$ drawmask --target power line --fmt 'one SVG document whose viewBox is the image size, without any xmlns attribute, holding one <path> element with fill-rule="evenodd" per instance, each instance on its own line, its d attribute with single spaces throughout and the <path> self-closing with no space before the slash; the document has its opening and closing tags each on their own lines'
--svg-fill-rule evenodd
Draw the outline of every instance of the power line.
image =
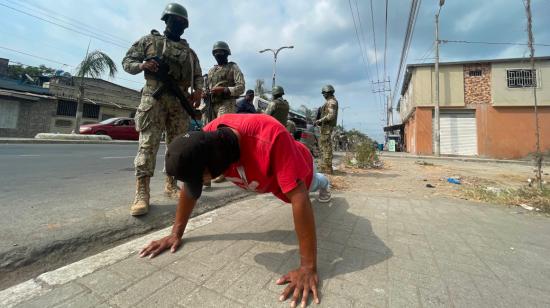
<svg viewBox="0 0 550 308">
<path fill-rule="evenodd" d="M 14 49 L 8 47 L 0 46 L 0 49 L 2 49 L 14 52 L 32 57 L 43 60 L 58 64 L 65 66 L 72 67 L 71 65 L 54 60 L 47 58 L 31 54 L 27 53 L 26 52 Z"/>
<path fill-rule="evenodd" d="M 510 45 L 525 46 L 529 46 L 529 44 L 527 43 L 522 43 L 502 42 L 497 42 L 477 41 L 456 40 L 440 40 L 440 42 L 445 43 L 455 43 L 476 44 L 497 45 Z M 537 43 L 537 44 L 534 43 L 531 45 L 536 46 L 550 46 L 550 44 Z"/>
<path fill-rule="evenodd" d="M 368 68 L 368 60 L 365 59 L 364 51 L 362 45 L 357 28 L 357 23 L 356 23 L 354 14 L 353 9 L 351 4 L 351 0 L 348 0 L 349 5 L 350 9 L 350 13 L 351 13 L 357 40 L 358 42 L 360 51 L 367 75 L 367 78 L 371 78 L 368 76 L 370 76 Z"/>
<path fill-rule="evenodd" d="M 132 43 L 124 38 L 108 33 L 102 33 L 104 30 L 92 25 L 83 23 L 82 21 L 60 13 L 44 7 L 36 3 L 35 2 L 31 4 L 27 2 L 16 1 L 12 0 L 4 0 L 13 4 L 17 4 L 21 7 L 23 3 L 27 8 L 29 8 L 36 11 L 36 9 L 47 13 L 41 13 L 50 17 L 60 21 L 65 22 L 69 24 L 77 26 L 87 31 L 98 33 L 96 31 L 100 32 L 99 34 L 106 37 L 110 37 L 125 43 Z M 57 17 L 47 14 L 48 13 L 62 17 L 62 18 Z M 92 31 L 88 30 L 90 29 L 95 29 Z"/>
<path fill-rule="evenodd" d="M 398 72 L 395 81 L 394 88 L 392 98 L 394 99 L 399 96 L 395 94 L 397 94 L 397 89 L 400 81 L 402 72 L 403 72 L 411 42 L 418 13 L 421 1 L 422 0 L 412 0 L 411 5 L 407 26 L 401 54 L 400 63 L 398 68 Z"/>
<path fill-rule="evenodd" d="M 87 33 L 74 29 L 71 28 L 58 23 L 39 16 L 30 13 L 23 10 L 18 9 L 0 2 L 0 5 L 13 10 L 21 13 L 38 19 L 43 21 L 57 26 L 70 31 L 83 35 L 87 37 L 91 37 L 109 44 L 116 46 L 125 50 L 127 49 L 127 46 L 124 46 L 112 41 L 107 40 L 100 37 L 92 33 Z"/>
<path fill-rule="evenodd" d="M 375 26 L 373 10 L 373 4 L 372 0 L 370 0 L 370 1 L 371 21 L 373 37 L 374 48 L 375 54 L 375 60 L 377 72 L 377 79 L 380 80 L 379 75 L 379 70 L 377 52 L 376 38 L 375 31 Z"/>
<path fill-rule="evenodd" d="M 48 58 L 32 54 L 22 51 L 14 49 L 8 47 L 0 46 L 0 49 L 2 49 L 14 52 L 25 55 L 31 57 L 54 63 L 73 68 L 75 68 L 78 66 L 64 63 Z M 142 82 L 139 82 L 132 80 L 119 77 L 114 77 L 114 79 L 122 80 L 135 83 L 138 84 L 142 84 Z M 29 65 L 14 61 L 9 61 L 11 62 L 21 64 L 27 66 L 36 66 L 34 65 Z"/>
</svg>

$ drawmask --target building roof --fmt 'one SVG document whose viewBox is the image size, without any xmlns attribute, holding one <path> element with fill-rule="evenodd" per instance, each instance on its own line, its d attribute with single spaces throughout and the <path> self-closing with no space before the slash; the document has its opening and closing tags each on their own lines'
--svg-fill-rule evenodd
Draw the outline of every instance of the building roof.
<svg viewBox="0 0 550 308">
<path fill-rule="evenodd" d="M 47 94 L 49 93 L 49 89 L 36 85 L 27 83 L 24 83 L 19 80 L 8 78 L 0 78 L 0 89 L 11 90 L 39 94 Z"/>
</svg>

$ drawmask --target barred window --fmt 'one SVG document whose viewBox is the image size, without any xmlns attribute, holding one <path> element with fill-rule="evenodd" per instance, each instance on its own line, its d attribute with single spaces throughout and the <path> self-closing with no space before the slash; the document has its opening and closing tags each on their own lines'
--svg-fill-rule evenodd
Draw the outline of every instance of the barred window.
<svg viewBox="0 0 550 308">
<path fill-rule="evenodd" d="M 58 102 L 56 114 L 62 116 L 76 116 L 77 107 L 77 103 L 73 101 L 71 101 L 59 100 Z"/>
<path fill-rule="evenodd" d="M 89 118 L 98 119 L 99 117 L 100 106 L 98 105 L 85 103 L 83 106 L 83 117 L 85 118 Z"/>
<path fill-rule="evenodd" d="M 478 77 L 482 76 L 482 70 L 470 70 L 469 73 L 469 77 Z"/>
<path fill-rule="evenodd" d="M 507 84 L 509 88 L 516 88 L 535 87 L 537 86 L 536 75 L 536 70 L 526 69 L 515 69 L 511 70 L 507 70 Z"/>
</svg>

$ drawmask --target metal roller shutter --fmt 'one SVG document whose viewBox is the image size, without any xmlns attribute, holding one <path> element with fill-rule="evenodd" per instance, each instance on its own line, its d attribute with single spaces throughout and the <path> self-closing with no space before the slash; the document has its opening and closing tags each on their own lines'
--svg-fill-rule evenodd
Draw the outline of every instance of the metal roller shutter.
<svg viewBox="0 0 550 308">
<path fill-rule="evenodd" d="M 470 156 L 477 155 L 477 128 L 475 115 L 475 111 L 445 111 L 440 113 L 440 148 L 441 154 L 450 155 L 461 155 Z"/>
</svg>

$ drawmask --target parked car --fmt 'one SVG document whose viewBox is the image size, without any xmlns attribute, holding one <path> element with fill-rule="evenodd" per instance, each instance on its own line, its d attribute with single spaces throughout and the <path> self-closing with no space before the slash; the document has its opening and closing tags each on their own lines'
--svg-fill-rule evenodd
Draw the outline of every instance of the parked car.
<svg viewBox="0 0 550 308">
<path fill-rule="evenodd" d="M 80 134 L 108 135 L 113 139 L 126 140 L 139 140 L 139 134 L 135 128 L 135 121 L 131 118 L 111 118 L 95 124 L 80 125 Z"/>
</svg>

